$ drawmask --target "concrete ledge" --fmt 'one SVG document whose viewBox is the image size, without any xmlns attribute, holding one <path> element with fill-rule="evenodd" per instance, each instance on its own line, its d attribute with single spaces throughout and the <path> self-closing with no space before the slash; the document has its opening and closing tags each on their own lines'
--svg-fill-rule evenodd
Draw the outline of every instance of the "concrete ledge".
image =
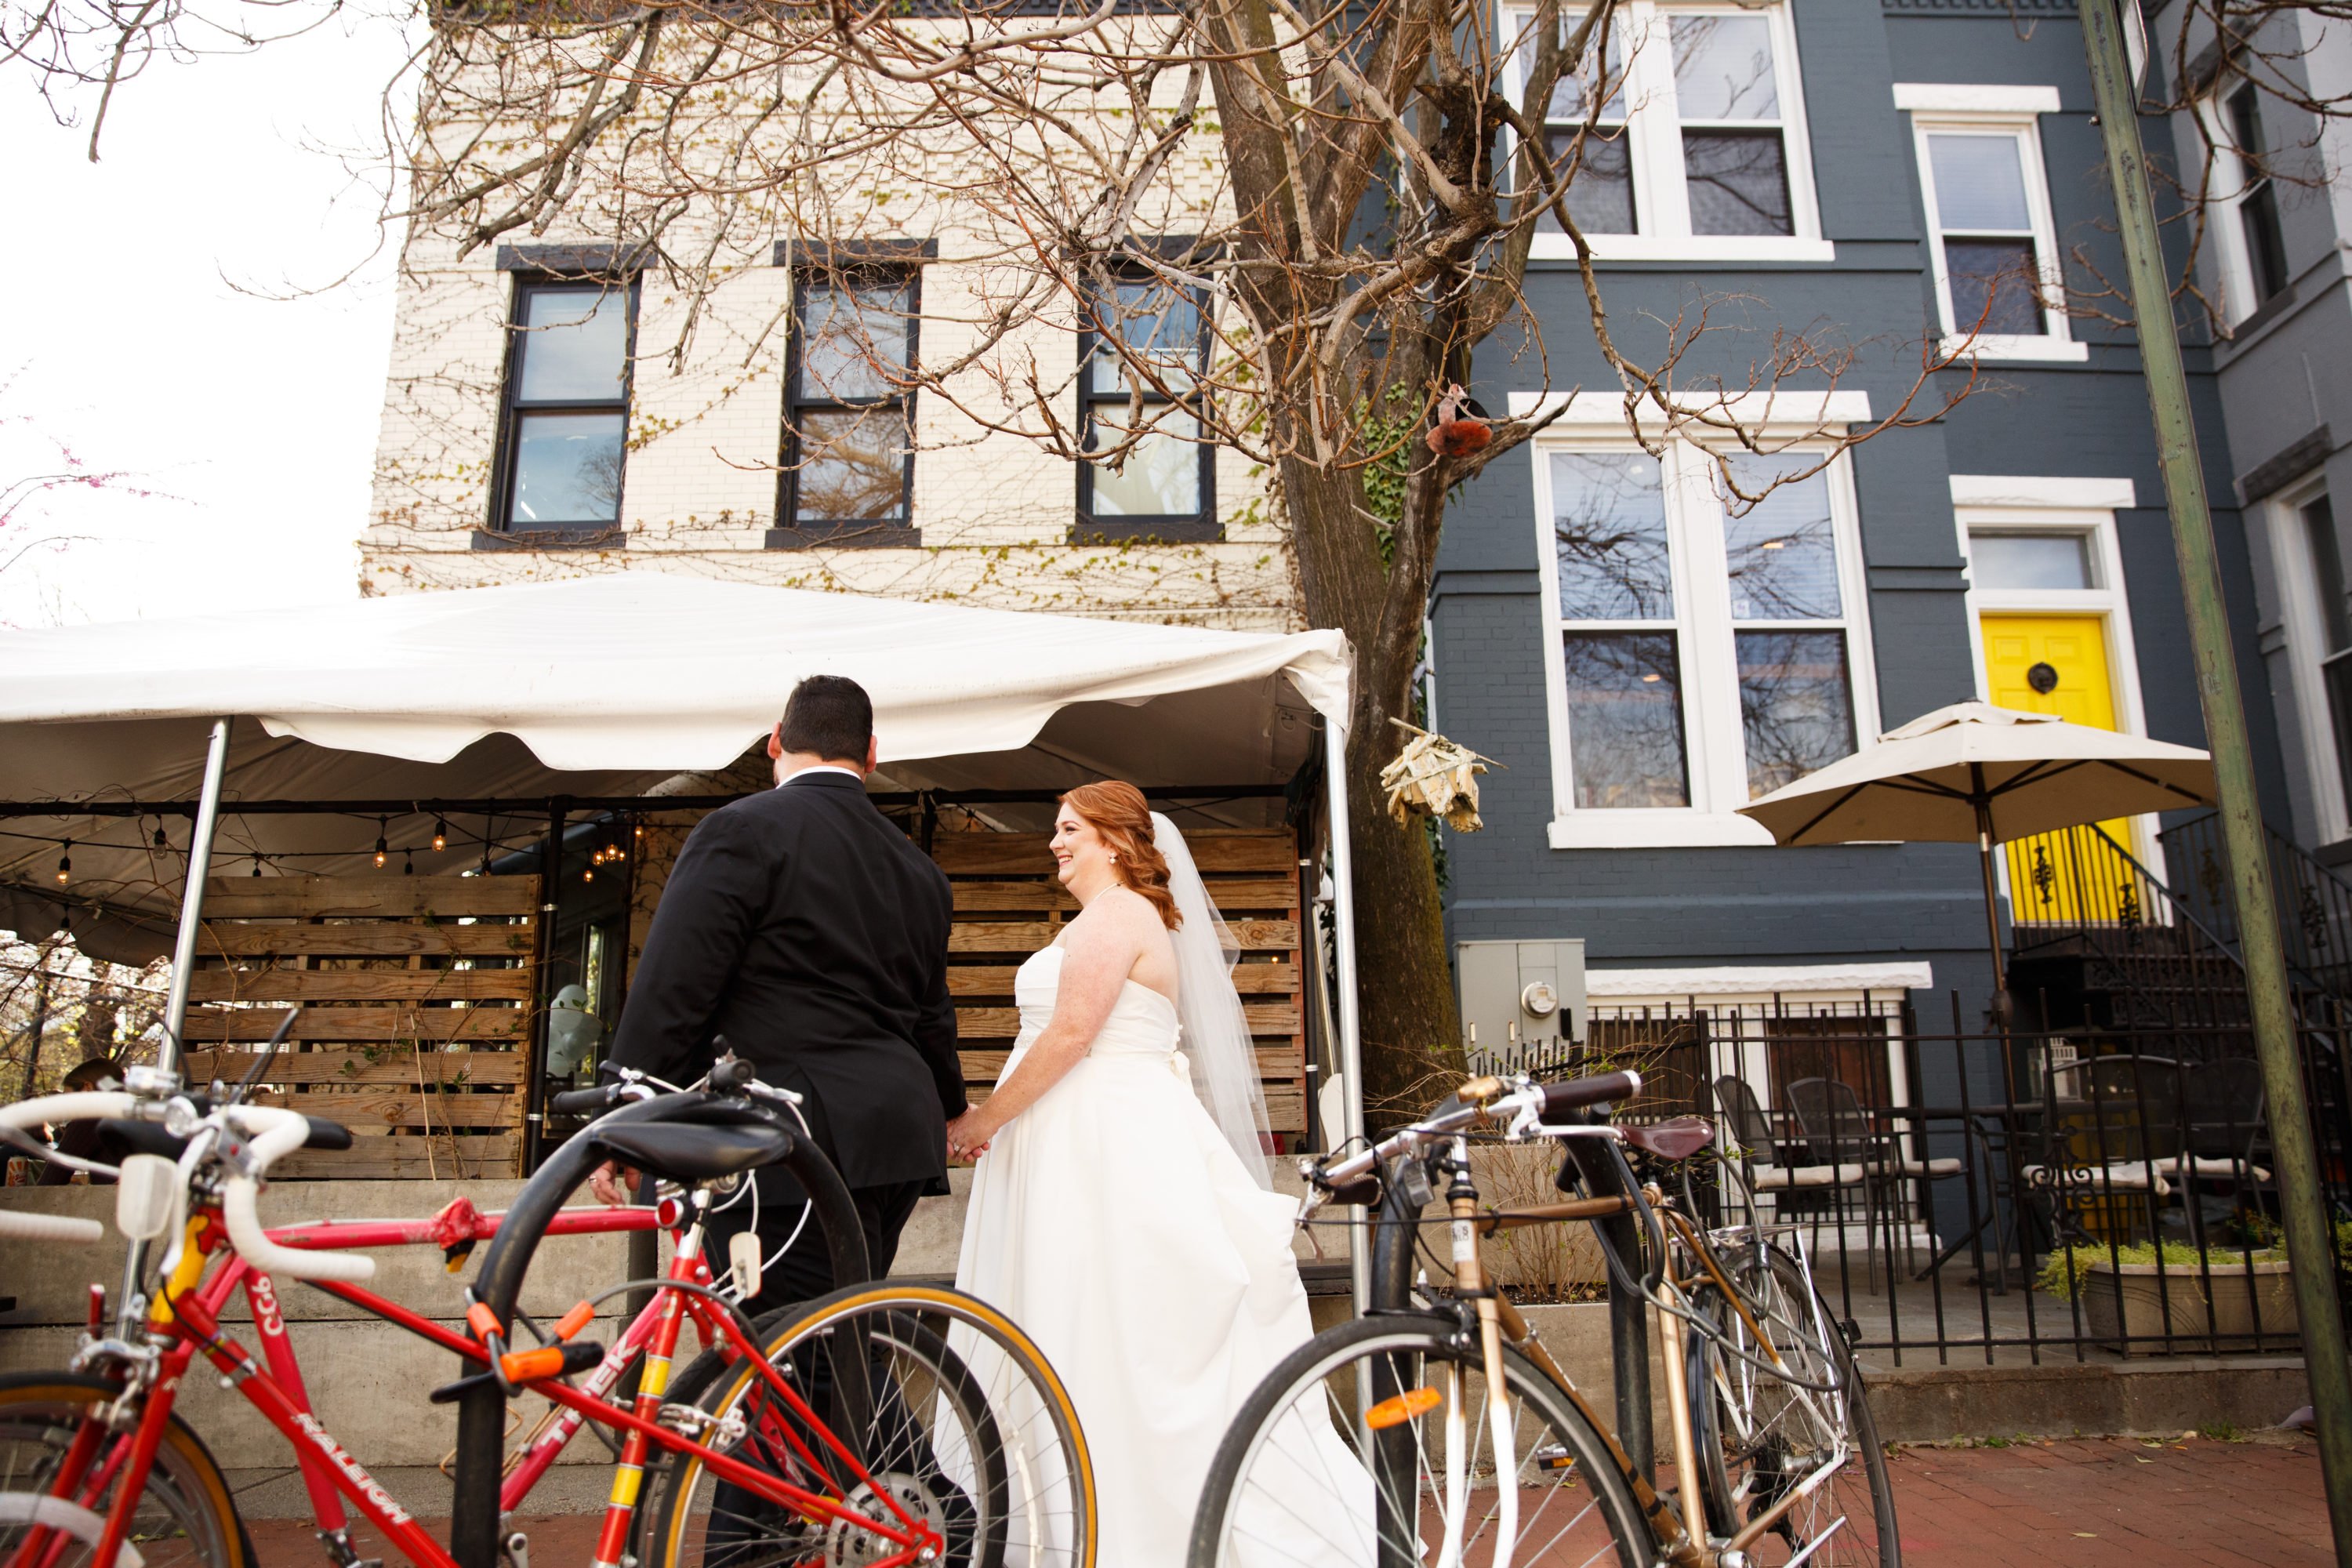
<svg viewBox="0 0 2352 1568">
<path fill-rule="evenodd" d="M 2018 1436 L 2101 1436 L 2183 1432 L 2222 1422 L 2246 1430 L 2273 1427 L 2310 1398 L 2301 1357 L 2149 1358 L 2125 1363 L 2046 1363 L 2040 1366 L 1864 1367 L 1880 1437 L 1886 1442 L 1937 1442 L 1961 1438 Z"/>
</svg>

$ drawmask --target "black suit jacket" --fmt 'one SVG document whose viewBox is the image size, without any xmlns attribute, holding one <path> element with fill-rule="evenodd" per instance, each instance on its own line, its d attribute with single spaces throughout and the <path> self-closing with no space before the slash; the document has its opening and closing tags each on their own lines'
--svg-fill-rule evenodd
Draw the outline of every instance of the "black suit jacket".
<svg viewBox="0 0 2352 1568">
<path fill-rule="evenodd" d="M 666 884 L 607 1061 L 682 1083 L 700 1076 L 714 1057 L 713 1037 L 755 1065 L 764 1080 L 813 1095 L 842 1173 L 852 1188 L 943 1177 L 945 1121 L 967 1108 L 945 966 L 952 901 L 946 875 L 866 799 L 861 782 L 841 773 L 811 773 L 709 814 L 692 832 Z"/>
</svg>

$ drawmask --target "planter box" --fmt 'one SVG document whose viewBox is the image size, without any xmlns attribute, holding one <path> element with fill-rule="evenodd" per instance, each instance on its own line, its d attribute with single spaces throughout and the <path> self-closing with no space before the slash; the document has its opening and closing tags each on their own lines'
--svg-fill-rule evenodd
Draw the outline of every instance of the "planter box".
<svg viewBox="0 0 2352 1568">
<path fill-rule="evenodd" d="M 2210 1280 L 2195 1265 L 2172 1265 L 2095 1263 L 2083 1281 L 2083 1322 L 2092 1339 L 2128 1355 L 2255 1351 L 2257 1305 L 2263 1342 L 2283 1347 L 2293 1342 L 2300 1324 L 2286 1261 L 2246 1263 L 2242 1258 L 2218 1256 L 2211 1258 Z M 2172 1335 L 2177 1342 L 2167 1345 L 2156 1336 Z"/>
</svg>

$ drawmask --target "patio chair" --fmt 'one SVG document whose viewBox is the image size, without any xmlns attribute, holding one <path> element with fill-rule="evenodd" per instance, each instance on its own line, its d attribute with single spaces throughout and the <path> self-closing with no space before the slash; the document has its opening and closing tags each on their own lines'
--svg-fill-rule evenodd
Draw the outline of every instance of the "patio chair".
<svg viewBox="0 0 2352 1568">
<path fill-rule="evenodd" d="M 1726 1074 L 1716 1079 L 1713 1089 L 1728 1131 L 1725 1148 L 1738 1150 L 1743 1177 L 1751 1194 L 1817 1191 L 1843 1184 L 1857 1184 L 1864 1178 L 1861 1163 L 1788 1163 L 1781 1142 L 1774 1134 L 1770 1121 L 1749 1085 L 1737 1075 Z"/>
<path fill-rule="evenodd" d="M 1854 1088 L 1838 1079 L 1817 1078 L 1796 1080 L 1788 1087 L 1788 1098 L 1809 1147 L 1817 1157 L 1825 1153 L 1833 1163 L 1861 1166 L 1862 1187 L 1867 1207 L 1866 1241 L 1880 1223 L 1886 1226 L 1890 1276 L 1893 1267 L 1896 1204 L 1891 1200 L 1907 1183 L 1916 1186 L 1964 1173 L 1964 1162 L 1957 1157 L 1916 1158 L 1910 1156 L 1900 1134 L 1883 1129 L 1863 1107 Z M 1908 1223 L 1903 1227 L 1902 1243 L 1907 1268 L 1911 1239 Z"/>
<path fill-rule="evenodd" d="M 2168 1058 L 2110 1055 L 2076 1063 L 2086 1108 L 2064 1117 L 2051 1131 L 2052 1159 L 2046 1163 L 2029 1164 L 2021 1172 L 2027 1184 L 2050 1194 L 2059 1231 L 2077 1243 L 2095 1236 L 2088 1220 L 2096 1219 L 2100 1232 L 2115 1232 L 2126 1211 L 2145 1210 L 2150 1237 L 2158 1233 L 2162 1209 L 2183 1184 L 2203 1174 L 2230 1175 L 2236 1167 L 2227 1157 L 2199 1158 L 2185 1147 L 2181 1103 L 2182 1065 Z M 2098 1239 L 2132 1239 L 2118 1234 Z"/>
<path fill-rule="evenodd" d="M 2271 1183 L 2271 1172 L 2255 1162 L 2267 1144 L 2264 1093 L 2259 1063 L 2249 1058 L 2227 1058 L 2195 1065 L 2185 1078 L 2182 1112 L 2183 1146 L 2177 1166 L 2184 1186 L 2195 1191 L 2201 1182 L 2225 1183 L 2234 1207 Z M 2196 1218 L 2201 1227 L 2201 1205 L 2197 1205 Z"/>
</svg>

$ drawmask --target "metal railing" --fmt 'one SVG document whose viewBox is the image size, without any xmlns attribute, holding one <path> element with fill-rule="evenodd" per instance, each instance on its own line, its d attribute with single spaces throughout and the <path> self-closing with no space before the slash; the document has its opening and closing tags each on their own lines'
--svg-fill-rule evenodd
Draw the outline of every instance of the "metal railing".
<svg viewBox="0 0 2352 1568">
<path fill-rule="evenodd" d="M 2020 1364 L 2146 1355 L 2290 1353 L 2298 1344 L 2292 1285 L 2277 1236 L 2277 1190 L 2249 1031 L 2224 1024 L 2121 1028 L 2089 1018 L 2068 1029 L 1969 1031 L 1955 993 L 1948 1029 L 1931 1034 L 1902 1005 L 1687 1005 L 1595 1021 L 1587 1047 L 1551 1064 L 1567 1071 L 1641 1057 L 1651 1081 L 1636 1117 L 1699 1113 L 1718 1121 L 1719 1153 L 1687 1168 L 1702 1209 L 1748 1200 L 1812 1253 L 1817 1281 L 1867 1362 Z M 2303 1057 L 2327 1200 L 2352 1243 L 2352 1100 L 2331 1032 L 2305 1028 Z M 2352 1279 L 2338 1251 L 2338 1299 L 2352 1300 Z"/>
<path fill-rule="evenodd" d="M 2285 836 L 2266 827 L 2275 901 L 2279 911 L 2282 942 L 2298 984 L 2343 1003 L 2352 1003 L 2352 885 Z M 2169 879 L 2181 905 L 2234 954 L 2240 942 L 2235 910 L 2230 895 L 2218 815 L 2208 813 L 2158 833 Z"/>
</svg>

